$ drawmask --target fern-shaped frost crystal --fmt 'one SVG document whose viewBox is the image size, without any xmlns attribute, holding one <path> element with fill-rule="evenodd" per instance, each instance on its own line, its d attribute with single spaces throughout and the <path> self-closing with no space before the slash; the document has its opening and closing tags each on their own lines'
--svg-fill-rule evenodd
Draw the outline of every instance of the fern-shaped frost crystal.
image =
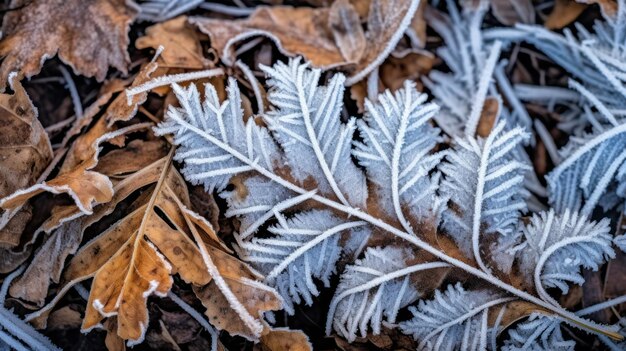
<svg viewBox="0 0 626 351">
<path fill-rule="evenodd" d="M 505 344 L 502 350 L 507 351 L 573 351 L 576 343 L 571 340 L 564 340 L 561 330 L 561 320 L 554 317 L 537 314 L 533 314 L 527 321 L 520 323 L 514 328 L 508 331 L 509 339 L 505 341 Z"/>
<path fill-rule="evenodd" d="M 197 88 L 193 85 L 186 89 L 173 85 L 174 90 L 182 108 L 170 107 L 167 113 L 168 117 L 157 129 L 160 134 L 174 134 L 174 139 L 179 148 L 176 153 L 176 159 L 184 162 L 182 172 L 186 179 L 194 184 L 204 184 L 206 190 L 211 192 L 215 189 L 223 191 L 232 176 L 253 169 L 234 154 L 243 155 L 267 169 L 271 169 L 279 160 L 280 153 L 265 129 L 258 127 L 251 117 L 245 124 L 241 102 L 240 92 L 234 78 L 230 78 L 228 86 L 228 100 L 220 104 L 216 89 L 211 85 L 206 85 L 204 102 L 201 102 Z"/>
<path fill-rule="evenodd" d="M 451 209 L 443 213 L 443 226 L 467 256 L 473 257 L 483 266 L 479 250 L 479 241 L 481 233 L 498 234 L 496 238 L 502 246 L 510 246 L 511 239 L 517 234 L 517 225 L 520 213 L 527 210 L 522 185 L 527 165 L 514 160 L 511 154 L 517 145 L 529 137 L 520 127 L 504 132 L 505 122 L 499 122 L 486 139 L 468 137 L 456 139 L 455 149 L 447 157 L 449 162 L 442 165 L 441 169 L 445 176 L 440 189 L 441 194 L 452 201 Z M 501 249 L 500 254 L 492 258 L 502 271 L 509 271 L 513 258 Z"/>
<path fill-rule="evenodd" d="M 459 283 L 448 286 L 445 292 L 437 290 L 433 299 L 427 301 L 421 300 L 417 307 L 410 306 L 413 318 L 405 322 L 400 323 L 400 329 L 406 334 L 410 335 L 419 342 L 418 350 L 485 350 L 490 329 L 487 324 L 487 315 L 490 308 L 511 300 L 498 294 L 488 290 L 466 291 Z"/>
<path fill-rule="evenodd" d="M 279 62 L 273 67 L 261 67 L 271 78 L 267 83 L 272 87 L 267 98 L 276 108 L 267 113 L 264 119 L 283 150 L 293 176 L 301 183 L 312 177 L 321 192 L 328 194 L 332 193 L 345 205 L 364 207 L 367 196 L 367 189 L 364 175 L 356 167 L 350 157 L 352 141 L 355 128 L 355 119 L 350 119 L 347 124 L 341 123 L 340 113 L 343 105 L 344 75 L 335 74 L 327 86 L 318 86 L 321 70 L 317 69 L 309 69 L 307 64 L 302 65 L 297 58 L 288 64 Z"/>
<path fill-rule="evenodd" d="M 563 293 L 567 293 L 569 288 L 568 283 L 574 283 L 582 285 L 584 279 L 581 274 L 581 268 L 598 270 L 600 265 L 610 258 L 615 256 L 612 246 L 612 237 L 610 233 L 609 221 L 605 219 L 597 223 L 589 222 L 584 216 L 567 211 L 562 215 L 557 215 L 553 210 L 532 216 L 529 224 L 523 229 L 524 241 L 517 255 L 518 261 L 523 275 L 530 286 L 535 286 L 539 293 L 549 300 L 553 299 L 544 291 L 543 286 L 560 288 Z"/>
<path fill-rule="evenodd" d="M 441 160 L 444 154 L 440 152 L 434 154 L 430 153 L 441 140 L 438 129 L 433 127 L 429 122 L 438 110 L 435 104 L 424 104 L 427 95 L 418 94 L 413 83 L 406 82 L 404 88 L 392 95 L 389 91 L 379 96 L 377 105 L 367 100 L 365 103 L 367 111 L 363 120 L 358 123 L 359 133 L 364 142 L 357 142 L 354 154 L 361 165 L 365 167 L 368 179 L 376 186 L 376 194 L 379 204 L 393 204 L 393 206 L 381 206 L 388 216 L 395 216 L 401 220 L 406 228 L 410 228 L 402 209 L 407 208 L 412 218 L 419 219 L 431 216 L 430 210 L 437 201 L 435 193 L 438 185 L 439 173 L 435 173 L 432 177 L 428 174 Z"/>
<path fill-rule="evenodd" d="M 447 267 L 447 264 L 440 262 L 425 263 L 407 267 L 407 261 L 413 257 L 408 251 L 392 247 L 383 248 L 368 248 L 363 259 L 356 261 L 354 265 L 347 266 L 343 274 L 339 285 L 331 302 L 326 327 L 327 335 L 331 328 L 350 341 L 354 340 L 359 332 L 362 337 L 366 336 L 369 324 L 375 334 L 380 334 L 383 318 L 389 323 L 394 323 L 399 310 L 416 300 L 419 296 L 417 289 L 410 279 L 410 274 L 422 270 Z"/>
<path fill-rule="evenodd" d="M 336 264 L 341 255 L 342 249 L 339 243 L 342 232 L 365 225 L 363 221 L 353 221 L 347 222 L 336 216 L 327 210 L 313 210 L 300 213 L 291 218 L 287 219 L 281 215 L 277 216 L 279 224 L 269 228 L 269 232 L 276 235 L 270 238 L 254 238 L 250 241 L 240 243 L 244 260 L 252 263 L 262 271 L 282 296 L 286 304 L 285 308 L 288 313 L 293 314 L 294 310 L 293 303 L 300 303 L 302 299 L 310 306 L 313 302 L 312 297 L 320 294 L 313 279 L 320 279 L 326 288 L 330 286 L 330 277 L 335 271 Z"/>
</svg>

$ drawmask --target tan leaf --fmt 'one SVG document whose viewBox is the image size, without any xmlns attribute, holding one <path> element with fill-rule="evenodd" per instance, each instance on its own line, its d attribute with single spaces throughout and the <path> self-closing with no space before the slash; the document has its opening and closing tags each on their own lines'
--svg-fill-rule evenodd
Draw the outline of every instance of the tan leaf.
<svg viewBox="0 0 626 351">
<path fill-rule="evenodd" d="M 37 118 L 37 111 L 30 100 L 26 92 L 18 81 L 14 79 L 13 89 L 14 95 L 0 94 L 0 161 L 2 165 L 0 169 L 0 198 L 7 196 L 17 190 L 34 184 L 44 171 L 52 159 L 52 149 L 47 134 Z M 22 233 L 31 216 L 30 206 L 21 206 L 0 213 L 0 247 L 13 247 L 18 245 Z"/>
<path fill-rule="evenodd" d="M 359 16 L 352 4 L 347 0 L 339 0 L 334 2 L 330 8 L 329 17 L 329 23 L 336 45 L 347 62 L 358 62 L 362 56 L 366 47 L 366 43 L 365 34 L 361 25 Z"/>
<path fill-rule="evenodd" d="M 494 17 L 503 24 L 510 26 L 519 23 L 531 24 L 535 23 L 535 11 L 532 0 L 490 0 L 491 7 Z"/>
<path fill-rule="evenodd" d="M 44 61 L 58 54 L 61 60 L 72 67 L 76 73 L 103 81 L 110 66 L 126 74 L 129 57 L 126 50 L 129 43 L 128 32 L 130 24 L 137 14 L 136 6 L 125 0 L 12 0 L 10 6 L 19 10 L 8 11 L 3 20 L 2 32 L 4 37 L 0 43 L 0 56 L 4 57 L 0 70 L 0 90 L 4 89 L 9 73 L 17 71 L 20 78 L 33 76 L 39 72 Z"/>
<path fill-rule="evenodd" d="M 72 258 L 64 275 L 64 287 L 54 300 L 32 318 L 44 316 L 64 292 L 75 283 L 90 277 L 94 277 L 82 328 L 86 330 L 99 326 L 105 317 L 117 315 L 117 334 L 131 344 L 143 339 L 148 322 L 147 299 L 151 294 L 165 295 L 171 287 L 173 274 L 178 274 L 185 281 L 201 291 L 210 291 L 215 302 L 205 301 L 208 311 L 217 311 L 238 326 L 226 325 L 222 328 L 233 334 L 245 335 L 251 338 L 259 338 L 262 328 L 259 319 L 263 311 L 280 309 L 280 299 L 274 290 L 260 283 L 257 276 L 243 263 L 231 255 L 205 219 L 190 211 L 187 188 L 180 174 L 171 166 L 170 157 L 150 167 L 150 182 L 154 184 L 149 197 L 136 200 L 144 203 L 138 205 L 125 217 L 100 234 L 86 245 Z M 147 173 L 136 180 L 145 181 Z M 158 180 L 153 176 L 159 171 Z M 234 310 L 230 314 L 224 310 Z M 130 177 L 119 183 L 126 182 Z"/>
<path fill-rule="evenodd" d="M 549 14 L 544 23 L 544 26 L 549 29 L 560 29 L 570 24 L 587 8 L 586 4 L 579 3 L 574 0 L 556 0 L 554 7 L 551 13 Z"/>
<path fill-rule="evenodd" d="M 490 133 L 499 115 L 500 109 L 500 102 L 497 98 L 491 97 L 486 97 L 481 114 L 476 131 L 477 135 L 485 139 Z"/>
<path fill-rule="evenodd" d="M 268 328 L 266 332 L 261 337 L 260 342 L 262 351 L 308 351 L 313 349 L 306 334 L 299 330 L 291 330 L 287 328 Z"/>
<path fill-rule="evenodd" d="M 259 7 L 249 18 L 241 20 L 230 20 L 210 19 L 202 17 L 193 17 L 188 20 L 210 37 L 212 46 L 227 65 L 233 65 L 236 60 L 234 46 L 243 40 L 256 36 L 265 36 L 272 40 L 283 54 L 290 56 L 302 55 L 314 66 L 322 69 L 341 68 L 351 74 L 345 84 L 351 85 L 362 79 L 379 66 L 395 47 L 410 24 L 419 4 L 418 0 L 373 0 L 370 4 L 365 36 L 366 46 L 358 61 L 353 62 L 345 59 L 344 54 L 351 58 L 357 55 L 359 44 L 355 45 L 356 50 L 348 49 L 345 53 L 336 45 L 331 26 L 331 10 L 327 8 L 296 8 L 289 6 Z M 350 19 L 340 21 L 354 27 L 354 14 L 350 14 Z M 345 42 L 345 38 L 341 37 L 341 43 Z"/>
<path fill-rule="evenodd" d="M 328 25 L 329 8 L 296 8 L 289 6 L 275 6 L 273 7 L 259 7 L 249 18 L 240 20 L 226 20 L 197 17 L 190 18 L 190 23 L 197 25 L 199 29 L 210 37 L 212 47 L 216 49 L 219 55 L 226 64 L 232 65 L 236 60 L 234 56 L 234 45 L 239 42 L 252 36 L 265 36 L 271 39 L 282 53 L 288 56 L 302 55 L 315 66 L 327 69 L 345 65 L 346 63 L 340 51 L 335 44 L 332 33 Z"/>
<path fill-rule="evenodd" d="M 199 69 L 205 68 L 211 63 L 202 56 L 202 47 L 200 43 L 200 34 L 197 29 L 188 24 L 186 16 L 181 16 L 165 22 L 156 24 L 151 26 L 146 29 L 146 34 L 136 40 L 135 45 L 139 49 L 152 48 L 156 50 L 162 45 L 164 49 L 159 58 L 160 66 L 170 68 Z"/>
<path fill-rule="evenodd" d="M 23 275 L 16 279 L 9 290 L 11 295 L 39 305 L 43 304 L 51 281 L 58 282 L 66 259 L 70 254 L 74 254 L 82 240 L 83 232 L 90 226 L 112 212 L 119 203 L 138 189 L 156 182 L 164 163 L 162 159 L 142 169 L 119 182 L 114 187 L 114 196 L 110 201 L 95 208 L 91 216 L 81 216 L 80 210 L 75 206 L 67 206 L 58 208 L 39 230 L 49 232 L 56 230 L 46 238 Z"/>
</svg>

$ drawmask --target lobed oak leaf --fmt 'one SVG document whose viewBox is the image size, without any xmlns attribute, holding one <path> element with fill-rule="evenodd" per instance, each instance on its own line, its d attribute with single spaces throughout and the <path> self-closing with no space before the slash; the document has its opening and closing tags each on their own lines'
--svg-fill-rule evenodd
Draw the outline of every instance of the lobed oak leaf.
<svg viewBox="0 0 626 351">
<path fill-rule="evenodd" d="M 100 81 L 104 80 L 109 66 L 113 67 L 126 74 L 130 59 L 126 50 L 129 42 L 128 30 L 137 13 L 136 5 L 131 0 L 100 0 L 92 1 L 70 0 L 12 0 L 10 7 L 19 9 L 8 13 L 4 18 L 2 28 L 3 38 L 0 42 L 0 56 L 5 57 L 0 67 L 0 90 L 4 90 L 9 73 L 17 71 L 20 78 L 29 78 L 39 73 L 44 61 L 58 54 L 61 60 L 72 67 L 77 74 L 93 77 Z"/>
</svg>

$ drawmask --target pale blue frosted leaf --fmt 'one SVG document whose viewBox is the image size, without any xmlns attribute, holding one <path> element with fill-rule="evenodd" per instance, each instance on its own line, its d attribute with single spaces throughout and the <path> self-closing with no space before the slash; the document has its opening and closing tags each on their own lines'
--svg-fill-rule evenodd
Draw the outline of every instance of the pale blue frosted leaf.
<svg viewBox="0 0 626 351">
<path fill-rule="evenodd" d="M 365 102 L 366 111 L 363 120 L 359 121 L 358 127 L 362 142 L 355 142 L 355 149 L 353 153 L 361 166 L 365 167 L 368 180 L 375 185 L 378 202 L 382 204 L 394 204 L 390 206 L 381 206 L 381 210 L 390 216 L 395 216 L 404 223 L 403 208 L 417 221 L 432 216 L 430 212 L 437 200 L 435 192 L 438 186 L 439 174 L 429 175 L 444 156 L 443 152 L 435 153 L 431 152 L 441 140 L 438 129 L 433 127 L 430 122 L 438 110 L 437 105 L 425 103 L 427 96 L 417 92 L 414 84 L 407 81 L 402 89 L 393 94 L 387 91 L 379 96 L 377 103 Z"/>
<path fill-rule="evenodd" d="M 555 317 L 538 314 L 533 314 L 528 320 L 517 324 L 515 328 L 509 330 L 509 339 L 506 340 L 502 350 L 507 351 L 573 351 L 577 342 L 570 340 L 564 340 L 560 326 L 561 320 Z"/>
<path fill-rule="evenodd" d="M 443 351 L 464 350 L 486 350 L 488 342 L 488 335 L 490 331 L 487 321 L 489 309 L 511 300 L 498 293 L 488 290 L 466 291 L 458 282 L 455 286 L 450 284 L 444 292 L 437 290 L 432 300 L 420 300 L 417 306 L 408 307 L 413 316 L 410 320 L 400 323 L 400 328 L 403 333 L 410 335 L 417 341 L 419 341 L 418 350 L 439 350 Z"/>
<path fill-rule="evenodd" d="M 259 227 L 265 223 L 270 218 L 274 216 L 274 210 L 276 206 L 294 198 L 297 194 L 290 191 L 284 187 L 266 178 L 258 176 L 253 176 L 246 179 L 232 191 L 224 191 L 219 195 L 228 201 L 228 211 L 224 214 L 228 217 L 237 216 L 240 221 L 240 235 L 244 238 L 257 231 Z"/>
<path fill-rule="evenodd" d="M 342 252 L 340 241 L 342 234 L 349 234 L 351 230 L 367 225 L 361 221 L 347 221 L 335 215 L 330 210 L 312 210 L 299 213 L 290 218 L 286 219 L 281 215 L 277 216 L 279 222 L 268 230 L 273 236 L 266 238 L 253 238 L 252 240 L 239 243 L 241 258 L 251 263 L 266 276 L 266 280 L 281 294 L 285 303 L 284 308 L 289 314 L 294 314 L 294 305 L 303 302 L 310 306 L 313 302 L 313 297 L 320 293 L 315 281 L 320 279 L 325 287 L 330 287 L 330 278 L 335 272 L 336 264 Z"/>
<path fill-rule="evenodd" d="M 298 58 L 286 64 L 279 62 L 272 67 L 261 67 L 269 77 L 268 83 L 270 87 L 268 98 L 274 108 L 264 115 L 264 120 L 283 149 L 292 174 L 296 180 L 303 183 L 308 179 L 314 179 L 321 193 L 336 196 L 343 204 L 364 208 L 367 196 L 367 189 L 363 172 L 357 168 L 351 158 L 351 148 L 355 125 L 355 119 L 350 119 L 345 124 L 341 122 L 341 115 L 345 77 L 339 73 L 333 76 L 327 86 L 318 86 L 321 70 L 308 68 L 308 64 L 301 64 Z"/>
<path fill-rule="evenodd" d="M 389 323 L 394 323 L 399 310 L 417 299 L 420 295 L 414 284 L 410 281 L 410 274 L 423 270 L 447 267 L 446 263 L 434 262 L 407 267 L 407 260 L 412 259 L 412 254 L 405 250 L 390 246 L 382 248 L 368 248 L 363 258 L 356 261 L 354 265 L 347 266 L 341 276 L 341 280 L 333 298 L 328 313 L 326 328 L 327 335 L 333 329 L 340 335 L 349 341 L 353 341 L 359 333 L 362 337 L 368 334 L 368 325 L 372 330 L 373 334 L 380 334 L 383 318 Z"/>
<path fill-rule="evenodd" d="M 167 117 L 155 130 L 158 135 L 173 134 L 175 144 L 179 146 L 175 158 L 185 164 L 181 171 L 187 180 L 194 184 L 204 184 L 206 191 L 223 190 L 232 176 L 251 170 L 251 166 L 240 158 L 246 157 L 265 169 L 272 170 L 274 166 L 281 164 L 280 154 L 276 145 L 265 129 L 256 125 L 251 117 L 245 124 L 241 102 L 240 93 L 234 78 L 230 78 L 228 86 L 228 100 L 220 104 L 216 90 L 211 84 L 205 84 L 205 99 L 202 103 L 197 89 L 192 83 L 188 88 L 172 85 L 181 107 L 177 108 L 170 106 L 167 112 Z M 205 136 L 215 139 L 215 142 L 209 141 Z M 232 150 L 227 152 L 223 146 Z"/>
<path fill-rule="evenodd" d="M 448 162 L 439 167 L 445 176 L 440 188 L 440 195 L 451 200 L 451 209 L 443 213 L 443 227 L 467 256 L 479 260 L 476 254 L 480 235 L 497 234 L 496 239 L 516 235 L 520 213 L 526 210 L 525 196 L 523 187 L 524 173 L 530 168 L 525 164 L 515 160 L 512 153 L 516 146 L 529 137 L 520 127 L 505 132 L 505 122 L 499 122 L 486 139 L 469 137 L 456 139 L 454 148 L 447 156 Z M 510 268 L 511 258 L 503 250 L 500 255 L 491 258 L 506 272 Z"/>
<path fill-rule="evenodd" d="M 626 123 L 600 130 L 592 134 L 586 135 L 580 138 L 575 137 L 571 138 L 569 143 L 561 151 L 563 161 L 551 172 L 547 175 L 549 199 L 549 203 L 561 214 L 568 209 L 572 211 L 581 211 L 581 214 L 590 215 L 603 196 L 607 196 L 612 184 L 616 186 L 622 196 L 624 195 L 624 163 L 626 159 Z"/>
<path fill-rule="evenodd" d="M 581 268 L 596 270 L 609 259 L 616 257 L 612 245 L 612 237 L 608 218 L 597 223 L 588 221 L 584 216 L 566 210 L 564 214 L 558 215 L 552 210 L 533 215 L 528 225 L 523 228 L 524 241 L 516 255 L 520 268 L 520 272 L 529 286 L 534 286 L 542 296 L 544 287 L 557 287 L 564 293 L 568 292 L 570 282 L 581 285 L 585 282 L 581 272 Z"/>
</svg>

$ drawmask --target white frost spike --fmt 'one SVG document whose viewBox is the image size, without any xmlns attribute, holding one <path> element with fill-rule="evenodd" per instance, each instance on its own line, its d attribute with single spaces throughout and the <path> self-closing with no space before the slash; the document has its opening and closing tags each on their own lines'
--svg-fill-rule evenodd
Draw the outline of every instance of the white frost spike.
<svg viewBox="0 0 626 351">
<path fill-rule="evenodd" d="M 401 208 L 405 208 L 416 221 L 427 217 L 436 199 L 435 192 L 438 186 L 439 172 L 432 176 L 428 175 L 444 156 L 442 152 L 432 154 L 432 151 L 441 139 L 438 129 L 429 124 L 439 109 L 435 104 L 425 103 L 427 96 L 418 93 L 413 83 L 407 81 L 402 89 L 393 94 L 388 91 L 379 95 L 377 104 L 366 99 L 365 106 L 366 110 L 363 120 L 358 121 L 358 129 L 363 142 L 356 142 L 353 153 L 361 165 L 365 167 L 368 179 L 375 185 L 378 202 L 382 204 L 393 204 L 393 206 L 382 206 L 381 210 L 392 216 L 396 216 L 409 232 L 410 226 Z"/>
<path fill-rule="evenodd" d="M 583 284 L 584 280 L 581 274 L 581 268 L 597 270 L 602 263 L 615 256 L 612 246 L 612 238 L 608 219 L 604 219 L 598 223 L 590 222 L 583 216 L 566 210 L 564 214 L 558 215 L 553 210 L 532 216 L 529 224 L 523 229 L 523 233 L 525 241 L 517 253 L 520 270 L 529 285 L 535 287 L 542 298 L 547 301 L 554 301 L 543 287 L 556 287 L 567 293 L 569 289 L 568 283 Z"/>
<path fill-rule="evenodd" d="M 332 328 L 349 341 L 354 341 L 359 331 L 362 337 L 366 337 L 369 323 L 374 334 L 379 334 L 384 316 L 388 323 L 394 323 L 399 309 L 403 308 L 418 298 L 419 294 L 415 286 L 410 280 L 410 274 L 424 270 L 448 267 L 448 264 L 441 262 L 431 262 L 407 267 L 406 261 L 412 258 L 411 254 L 399 248 L 389 246 L 384 248 L 368 248 L 363 259 L 357 260 L 354 265 L 347 266 L 341 277 L 341 281 L 331 302 L 326 323 L 326 335 L 330 334 Z"/>
<path fill-rule="evenodd" d="M 185 163 L 182 172 L 187 180 L 194 184 L 204 184 L 206 190 L 211 192 L 215 189 L 223 190 L 232 176 L 253 169 L 250 165 L 245 164 L 234 156 L 230 150 L 243 154 L 265 169 L 272 169 L 275 163 L 280 162 L 279 154 L 277 147 L 265 129 L 258 127 L 251 117 L 245 124 L 241 102 L 240 93 L 234 78 L 230 78 L 228 86 L 228 100 L 220 104 L 216 90 L 211 84 L 205 84 L 205 100 L 201 102 L 197 88 L 192 84 L 187 89 L 173 84 L 173 88 L 182 107 L 178 108 L 170 107 L 167 112 L 168 117 L 165 122 L 160 123 L 155 130 L 159 135 L 174 134 L 174 141 L 179 147 L 176 153 L 176 159 Z M 203 138 L 201 134 L 208 134 L 227 147 L 229 151 Z"/>
<path fill-rule="evenodd" d="M 525 172 L 531 168 L 523 163 L 514 160 L 512 152 L 518 144 L 528 139 L 529 135 L 520 128 L 515 128 L 504 132 L 505 122 L 499 122 L 486 139 L 469 137 L 456 139 L 455 150 L 446 157 L 450 161 L 440 167 L 445 176 L 440 189 L 441 195 L 451 200 L 456 208 L 443 213 L 443 226 L 468 257 L 474 257 L 483 270 L 488 270 L 481 257 L 479 244 L 482 234 L 498 234 L 497 239 L 509 244 L 511 240 L 510 236 L 517 234 L 517 225 L 520 213 L 526 210 L 522 186 Z M 510 270 L 510 259 L 504 250 L 495 250 L 500 253 L 492 258 L 504 272 Z"/>
<path fill-rule="evenodd" d="M 268 98 L 275 108 L 264 115 L 265 121 L 283 149 L 293 175 L 300 183 L 310 178 L 314 179 L 321 193 L 335 196 L 342 204 L 364 208 L 367 191 L 364 174 L 353 164 L 350 156 L 353 135 L 355 128 L 355 119 L 351 118 L 346 125 L 342 123 L 340 113 L 342 109 L 345 76 L 339 74 L 335 74 L 327 86 L 318 86 L 321 70 L 309 68 L 307 64 L 301 64 L 298 58 L 287 64 L 279 62 L 272 67 L 260 67 L 271 78 L 267 81 L 270 87 Z"/>
<path fill-rule="evenodd" d="M 440 350 L 444 351 L 463 350 L 486 350 L 488 334 L 490 330 L 486 322 L 488 309 L 514 299 L 508 298 L 489 290 L 465 291 L 459 282 L 455 285 L 450 285 L 445 292 L 437 290 L 433 299 L 426 301 L 421 299 L 417 307 L 409 306 L 414 318 L 399 324 L 403 333 L 410 335 L 419 342 L 418 350 Z"/>
<path fill-rule="evenodd" d="M 573 351 L 576 344 L 573 340 L 564 341 L 560 326 L 561 320 L 555 317 L 538 314 L 533 314 L 526 322 L 520 323 L 513 329 L 509 330 L 509 339 L 505 341 L 505 344 L 502 350 L 507 351 Z"/>
<path fill-rule="evenodd" d="M 294 314 L 294 304 L 298 304 L 303 300 L 308 305 L 313 304 L 313 297 L 320 293 L 313 279 L 320 279 L 325 287 L 330 287 L 330 276 L 335 273 L 336 264 L 340 257 L 342 251 L 339 241 L 342 235 L 367 223 L 360 221 L 354 221 L 348 222 L 334 215 L 329 210 L 314 210 L 300 213 L 286 220 L 281 214 L 276 215 L 280 223 L 269 228 L 269 232 L 275 235 L 269 238 L 257 238 L 239 243 L 242 259 L 251 263 L 265 275 L 267 280 L 283 296 L 285 310 L 290 314 Z"/>
</svg>

